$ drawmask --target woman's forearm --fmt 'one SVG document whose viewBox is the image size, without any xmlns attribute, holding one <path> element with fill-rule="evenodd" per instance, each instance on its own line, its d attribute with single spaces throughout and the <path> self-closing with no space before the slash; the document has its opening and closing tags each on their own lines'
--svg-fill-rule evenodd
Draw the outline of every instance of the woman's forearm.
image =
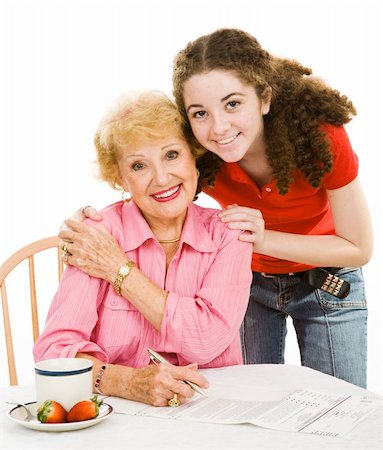
<svg viewBox="0 0 383 450">
<path fill-rule="evenodd" d="M 125 253 L 116 240 L 103 226 L 93 226 L 72 220 L 66 221 L 72 229 L 61 230 L 60 237 L 70 242 L 67 247 L 70 254 L 69 263 L 92 277 L 100 278 L 107 281 L 113 286 L 118 270 L 127 260 Z M 157 330 L 161 329 L 162 320 L 166 302 L 167 292 L 155 284 L 137 268 L 132 268 L 130 273 L 123 281 L 121 288 L 121 295 L 130 301 Z"/>
<path fill-rule="evenodd" d="M 121 295 L 130 301 L 156 329 L 157 331 L 161 331 L 163 317 L 166 305 L 166 301 L 168 293 L 154 283 L 137 268 L 133 267 L 128 275 L 124 280 L 121 287 Z"/>
<path fill-rule="evenodd" d="M 153 396 L 150 392 L 154 385 L 153 372 L 156 368 L 152 365 L 142 368 L 134 368 L 117 364 L 108 364 L 86 353 L 78 353 L 75 357 L 89 359 L 93 362 L 93 389 L 96 393 L 96 380 L 97 378 L 98 390 L 103 395 L 119 397 L 136 401 L 140 401 L 146 403 L 153 403 Z"/>
<path fill-rule="evenodd" d="M 88 359 L 93 362 L 93 370 L 92 374 L 93 378 L 93 388 L 94 392 L 97 392 L 95 387 L 96 383 L 96 379 L 99 375 L 102 367 L 106 365 L 106 369 L 101 372 L 102 373 L 98 389 L 103 395 L 114 396 L 125 398 L 132 398 L 128 388 L 131 384 L 131 380 L 135 369 L 129 367 L 111 364 L 105 365 L 105 363 L 99 359 L 86 353 L 77 353 L 76 357 Z"/>
</svg>

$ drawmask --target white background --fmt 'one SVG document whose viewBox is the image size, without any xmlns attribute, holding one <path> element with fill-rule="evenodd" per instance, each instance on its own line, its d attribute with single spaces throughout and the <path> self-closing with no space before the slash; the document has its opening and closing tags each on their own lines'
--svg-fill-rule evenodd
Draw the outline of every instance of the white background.
<svg viewBox="0 0 383 450">
<path fill-rule="evenodd" d="M 382 168 L 382 35 L 383 13 L 378 0 L 265 1 L 249 0 L 135 0 L 0 0 L 0 215 L 0 261 L 30 241 L 56 234 L 62 220 L 81 206 L 91 204 L 99 208 L 119 199 L 119 193 L 96 181 L 94 175 L 93 134 L 99 119 L 109 101 L 121 93 L 133 89 L 157 88 L 171 94 L 171 73 L 173 57 L 187 42 L 221 27 L 238 27 L 254 34 L 265 48 L 276 55 L 298 60 L 352 99 L 359 113 L 347 128 L 355 150 L 360 157 L 360 175 L 373 217 L 375 236 L 375 251 L 372 260 L 364 269 L 369 303 L 368 388 L 383 394 L 382 342 L 382 236 L 381 188 Z M 31 333 L 24 319 L 30 314 L 21 308 L 26 294 L 21 293 L 12 306 L 21 332 L 15 341 L 20 356 L 19 366 L 21 383 L 33 381 L 31 346 L 25 342 Z M 290 325 L 286 363 L 300 364 L 293 330 Z M 3 336 L 0 328 L 0 386 L 7 384 Z M 207 205 L 215 205 L 203 195 L 198 202 Z M 49 270 L 40 275 L 43 280 L 50 278 Z M 50 291 L 45 302 L 49 303 L 52 296 Z"/>
</svg>

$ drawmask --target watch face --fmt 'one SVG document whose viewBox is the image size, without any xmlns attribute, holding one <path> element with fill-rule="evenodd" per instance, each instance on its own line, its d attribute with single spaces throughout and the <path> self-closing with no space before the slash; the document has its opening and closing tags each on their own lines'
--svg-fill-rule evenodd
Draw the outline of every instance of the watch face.
<svg viewBox="0 0 383 450">
<path fill-rule="evenodd" d="M 119 271 L 119 272 L 122 276 L 126 276 L 129 272 L 130 269 L 128 267 L 124 266 L 122 266 Z"/>
</svg>

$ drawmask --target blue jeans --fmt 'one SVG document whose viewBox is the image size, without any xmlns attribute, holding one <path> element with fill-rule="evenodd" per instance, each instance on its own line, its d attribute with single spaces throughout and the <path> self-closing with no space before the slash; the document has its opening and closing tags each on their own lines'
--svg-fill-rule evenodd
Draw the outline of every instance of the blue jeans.
<svg viewBox="0 0 383 450">
<path fill-rule="evenodd" d="M 267 278 L 256 272 L 253 273 L 253 279 L 248 307 L 241 329 L 241 336 L 245 364 L 284 363 L 285 338 L 287 333 L 286 322 L 287 316 L 291 316 L 297 337 L 302 365 L 309 367 L 365 388 L 366 384 L 367 336 L 367 310 L 362 269 L 342 268 L 335 273 L 343 279 L 349 281 L 351 287 L 349 295 L 342 300 L 308 285 L 297 276 L 279 276 Z"/>
</svg>

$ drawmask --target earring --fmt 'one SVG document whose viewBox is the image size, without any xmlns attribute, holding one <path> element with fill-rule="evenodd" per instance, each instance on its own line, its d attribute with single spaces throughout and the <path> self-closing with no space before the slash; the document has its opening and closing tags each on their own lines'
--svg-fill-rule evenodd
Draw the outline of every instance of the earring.
<svg viewBox="0 0 383 450">
<path fill-rule="evenodd" d="M 131 197 L 130 193 L 123 190 L 122 191 L 122 201 L 125 202 L 130 201 Z M 125 196 L 126 193 L 126 198 Z"/>
</svg>

